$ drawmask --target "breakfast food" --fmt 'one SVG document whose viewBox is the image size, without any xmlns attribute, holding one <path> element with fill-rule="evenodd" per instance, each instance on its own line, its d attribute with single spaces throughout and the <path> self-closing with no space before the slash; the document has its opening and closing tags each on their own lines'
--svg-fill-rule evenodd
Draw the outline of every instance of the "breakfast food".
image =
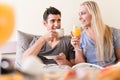
<svg viewBox="0 0 120 80">
<path fill-rule="evenodd" d="M 120 66 L 115 65 L 111 65 L 111 66 L 106 67 L 101 70 L 98 74 L 96 78 L 98 78 L 95 80 L 120 80 Z"/>
<path fill-rule="evenodd" d="M 66 72 L 64 76 L 64 80 L 79 80 L 76 75 L 76 71 L 74 70 L 70 70 L 66 71 Z"/>
</svg>

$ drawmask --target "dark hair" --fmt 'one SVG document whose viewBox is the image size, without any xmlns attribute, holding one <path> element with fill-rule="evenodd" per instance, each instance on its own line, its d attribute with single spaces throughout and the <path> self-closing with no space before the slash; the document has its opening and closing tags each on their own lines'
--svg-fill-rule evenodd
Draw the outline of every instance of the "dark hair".
<svg viewBox="0 0 120 80">
<path fill-rule="evenodd" d="M 43 15 L 43 20 L 45 20 L 46 21 L 48 17 L 48 15 L 52 14 L 56 15 L 60 15 L 61 17 L 61 12 L 57 9 L 53 7 L 49 7 L 48 9 L 47 7 Z"/>
</svg>

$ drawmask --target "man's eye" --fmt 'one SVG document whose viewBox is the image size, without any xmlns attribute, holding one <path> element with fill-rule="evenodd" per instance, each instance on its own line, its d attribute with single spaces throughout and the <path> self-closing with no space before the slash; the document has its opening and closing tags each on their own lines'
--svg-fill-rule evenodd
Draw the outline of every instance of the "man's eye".
<svg viewBox="0 0 120 80">
<path fill-rule="evenodd" d="M 54 23 L 55 21 L 56 20 L 52 20 L 50 21 Z"/>
<path fill-rule="evenodd" d="M 61 19 L 59 19 L 58 22 L 61 22 Z"/>
</svg>

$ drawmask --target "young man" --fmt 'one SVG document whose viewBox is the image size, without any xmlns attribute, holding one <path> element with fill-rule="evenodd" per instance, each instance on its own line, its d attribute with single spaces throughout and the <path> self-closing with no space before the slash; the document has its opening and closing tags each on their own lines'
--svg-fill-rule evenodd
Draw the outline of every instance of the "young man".
<svg viewBox="0 0 120 80">
<path fill-rule="evenodd" d="M 72 50 L 73 48 L 70 42 L 70 37 L 68 36 L 64 36 L 60 38 L 58 36 L 56 31 L 54 30 L 56 29 L 60 29 L 61 27 L 61 12 L 57 9 L 53 7 L 49 7 L 51 8 L 47 8 L 43 15 L 43 23 L 44 25 L 47 29 L 47 33 L 45 33 L 45 35 L 38 38 L 34 38 L 32 42 L 33 45 L 23 53 L 23 60 L 25 60 L 28 56 L 32 55 L 40 57 L 41 60 L 42 58 L 43 63 L 47 64 L 51 64 L 55 63 L 61 65 L 67 65 L 72 66 L 74 63 L 74 51 Z M 55 59 L 48 59 L 43 56 L 50 56 L 52 55 L 56 55 Z"/>
</svg>

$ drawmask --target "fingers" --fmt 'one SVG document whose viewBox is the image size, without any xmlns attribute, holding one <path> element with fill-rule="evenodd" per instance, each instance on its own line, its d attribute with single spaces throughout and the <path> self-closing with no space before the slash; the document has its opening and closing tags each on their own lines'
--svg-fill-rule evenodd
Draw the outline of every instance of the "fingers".
<svg viewBox="0 0 120 80">
<path fill-rule="evenodd" d="M 79 46 L 80 45 L 80 41 L 79 37 L 72 37 L 71 39 L 71 43 L 74 48 Z"/>
<path fill-rule="evenodd" d="M 51 40 L 58 35 L 57 34 L 54 30 L 50 30 L 44 35 L 46 38 L 46 40 Z"/>
<path fill-rule="evenodd" d="M 71 32 L 71 37 L 74 37 L 72 31 Z"/>
<path fill-rule="evenodd" d="M 78 42 L 78 45 L 80 41 L 79 38 L 75 37 L 73 37 L 72 36 L 71 41 L 73 44 L 77 44 Z"/>
<path fill-rule="evenodd" d="M 64 53 L 59 53 L 61 54 L 57 55 L 55 59 L 59 60 L 58 59 L 60 60 L 61 59 L 66 59 L 66 57 Z"/>
<path fill-rule="evenodd" d="M 54 30 L 50 30 L 48 34 L 50 38 L 56 38 L 57 36 L 57 32 Z"/>
<path fill-rule="evenodd" d="M 65 56 L 65 54 L 64 53 L 60 53 L 59 56 Z"/>
<path fill-rule="evenodd" d="M 57 64 L 61 65 L 65 65 L 66 63 L 66 57 L 64 53 L 60 53 L 59 56 L 58 54 L 54 60 L 58 63 Z"/>
</svg>

